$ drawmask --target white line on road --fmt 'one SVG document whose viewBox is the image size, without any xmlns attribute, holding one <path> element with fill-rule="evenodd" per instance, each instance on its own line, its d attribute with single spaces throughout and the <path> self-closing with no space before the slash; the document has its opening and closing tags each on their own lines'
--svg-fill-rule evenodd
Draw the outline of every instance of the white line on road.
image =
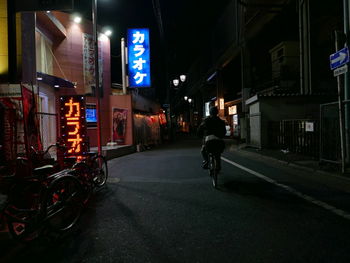
<svg viewBox="0 0 350 263">
<path fill-rule="evenodd" d="M 230 160 L 224 157 L 221 157 L 222 160 L 230 164 L 235 166 L 240 169 L 245 171 L 259 178 L 277 186 L 284 189 L 289 192 L 309 202 L 319 206 L 327 210 L 328 210 L 337 215 L 350 220 L 350 214 L 347 212 L 343 210 L 337 208 L 322 201 L 316 199 L 311 196 L 302 193 L 289 186 L 279 183 L 276 181 L 262 174 L 252 170 L 248 168 Z"/>
</svg>

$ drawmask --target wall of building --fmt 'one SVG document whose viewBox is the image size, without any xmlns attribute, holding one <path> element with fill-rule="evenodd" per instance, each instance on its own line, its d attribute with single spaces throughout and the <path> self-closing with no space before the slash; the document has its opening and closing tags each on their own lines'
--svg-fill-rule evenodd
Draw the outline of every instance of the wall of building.
<svg viewBox="0 0 350 263">
<path fill-rule="evenodd" d="M 7 35 L 8 33 L 7 26 L 8 28 L 7 19 L 7 0 L 0 0 L 0 80 L 3 81 L 7 80 L 8 66 L 8 44 L 7 39 L 8 39 Z"/>
<path fill-rule="evenodd" d="M 111 140 L 112 136 L 112 117 L 113 119 L 112 112 L 113 108 L 126 109 L 127 111 L 126 133 L 125 144 L 128 145 L 132 145 L 133 143 L 133 121 L 132 106 L 132 102 L 131 95 L 117 95 L 113 96 L 113 95 L 109 97 L 109 108 L 110 106 L 108 117 L 110 124 L 109 137 Z"/>
<path fill-rule="evenodd" d="M 249 142 L 251 146 L 261 148 L 262 144 L 261 139 L 261 135 L 262 131 L 261 126 L 261 107 L 260 102 L 255 102 L 249 106 L 249 113 L 250 137 L 250 142 Z"/>
<path fill-rule="evenodd" d="M 46 32 L 48 31 L 44 24 L 39 25 L 40 30 L 44 31 L 49 38 L 53 42 L 52 49 L 54 55 L 53 68 L 53 75 L 66 79 L 77 84 L 75 89 L 60 88 L 58 91 L 58 95 L 85 95 L 88 88 L 84 84 L 84 72 L 83 49 L 84 45 L 83 40 L 83 35 L 84 33 L 92 35 L 92 25 L 91 21 L 83 20 L 81 24 L 74 23 L 70 15 L 70 14 L 59 12 L 52 12 L 52 15 L 63 25 L 66 35 L 63 39 Z M 109 97 L 111 93 L 110 60 L 110 42 L 108 38 L 103 35 L 100 39 L 99 44 L 102 51 L 103 61 L 103 96 L 100 101 L 101 123 L 101 141 L 102 145 L 106 145 L 111 136 L 111 121 L 110 114 L 111 110 Z M 89 128 L 87 134 L 90 139 L 90 146 L 92 147 L 97 146 L 97 128 Z M 88 103 L 96 104 L 96 98 L 92 96 L 87 96 L 86 101 Z"/>
</svg>

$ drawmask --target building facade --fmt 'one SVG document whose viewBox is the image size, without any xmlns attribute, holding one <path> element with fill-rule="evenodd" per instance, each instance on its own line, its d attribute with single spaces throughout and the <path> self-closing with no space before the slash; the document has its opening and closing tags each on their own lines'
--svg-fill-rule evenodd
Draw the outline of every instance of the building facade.
<svg viewBox="0 0 350 263">
<path fill-rule="evenodd" d="M 259 148 L 271 148 L 288 149 L 319 158 L 322 143 L 332 138 L 339 138 L 339 128 L 325 130 L 322 124 L 322 105 L 337 101 L 337 81 L 329 67 L 329 55 L 335 52 L 335 44 L 334 31 L 344 31 L 343 6 L 341 2 L 324 1 L 320 4 L 312 1 L 290 0 L 286 1 L 250 0 L 246 1 L 232 0 L 227 6 L 208 35 L 209 40 L 199 56 L 194 61 L 188 73 L 187 96 L 197 97 L 197 109 L 204 117 L 206 103 L 212 102 L 220 107 L 220 117 L 227 120 L 233 131 L 239 123 L 239 138 L 249 145 Z M 228 108 L 236 105 L 240 110 L 234 122 Z M 294 136 L 291 140 L 286 124 L 292 122 Z M 224 101 L 224 109 L 221 105 L 220 101 Z"/>
</svg>

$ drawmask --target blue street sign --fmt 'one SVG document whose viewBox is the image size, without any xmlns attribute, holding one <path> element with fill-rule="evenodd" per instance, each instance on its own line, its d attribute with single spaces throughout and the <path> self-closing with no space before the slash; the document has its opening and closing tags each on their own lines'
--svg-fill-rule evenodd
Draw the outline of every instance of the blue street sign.
<svg viewBox="0 0 350 263">
<path fill-rule="evenodd" d="M 335 53 L 330 55 L 330 64 L 331 70 L 332 70 L 341 66 L 348 63 L 349 61 L 349 51 L 348 47 L 344 47 L 344 48 L 340 50 Z"/>
<path fill-rule="evenodd" d="M 150 55 L 150 47 L 149 28 L 134 28 L 132 29 L 128 29 L 127 37 L 128 45 L 128 55 L 129 85 L 136 88 L 141 87 L 150 87 L 151 85 Z"/>
</svg>

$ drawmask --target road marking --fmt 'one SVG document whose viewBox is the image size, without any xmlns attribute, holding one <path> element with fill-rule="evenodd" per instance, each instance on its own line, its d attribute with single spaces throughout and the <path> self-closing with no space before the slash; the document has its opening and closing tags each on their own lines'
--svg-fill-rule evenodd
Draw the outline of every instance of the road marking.
<svg viewBox="0 0 350 263">
<path fill-rule="evenodd" d="M 350 220 L 350 214 L 347 212 L 343 210 L 337 208 L 322 201 L 316 199 L 311 196 L 304 194 L 293 188 L 283 184 L 279 183 L 276 181 L 262 174 L 252 170 L 248 168 L 230 160 L 224 157 L 221 157 L 222 160 L 226 162 L 259 178 L 277 186 L 311 203 L 321 207 L 332 212 L 333 213 L 346 219 Z"/>
</svg>

